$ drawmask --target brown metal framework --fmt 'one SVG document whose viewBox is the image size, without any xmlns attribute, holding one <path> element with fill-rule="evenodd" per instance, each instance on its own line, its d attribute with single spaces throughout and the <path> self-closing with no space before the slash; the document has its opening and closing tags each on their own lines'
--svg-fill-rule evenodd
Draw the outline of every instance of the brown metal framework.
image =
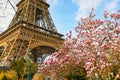
<svg viewBox="0 0 120 80">
<path fill-rule="evenodd" d="M 49 12 L 48 7 L 49 9 L 49 4 L 47 4 L 45 0 L 21 0 L 17 5 L 18 8 L 16 13 L 7 30 L 0 34 L 0 66 L 6 66 L 10 65 L 13 60 L 16 60 L 22 58 L 20 57 L 24 57 L 25 59 L 29 56 L 28 52 L 29 50 L 33 50 L 34 61 L 38 61 L 37 60 L 39 54 L 43 54 L 45 53 L 50 54 L 55 51 L 60 49 L 60 46 L 63 42 L 62 36 L 64 35 L 58 33 L 56 29 L 52 19 Z"/>
</svg>

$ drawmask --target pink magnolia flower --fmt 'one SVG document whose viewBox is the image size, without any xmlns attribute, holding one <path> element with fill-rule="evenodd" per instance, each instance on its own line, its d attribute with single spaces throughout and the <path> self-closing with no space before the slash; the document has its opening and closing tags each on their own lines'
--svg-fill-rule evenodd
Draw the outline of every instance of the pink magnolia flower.
<svg viewBox="0 0 120 80">
<path fill-rule="evenodd" d="M 58 52 L 53 53 L 48 59 L 41 64 L 42 67 L 39 67 L 42 72 L 47 73 L 47 71 L 50 75 L 50 72 L 58 73 L 67 73 L 66 70 L 69 69 L 73 69 L 68 65 L 72 65 L 76 67 L 76 70 L 79 69 L 78 66 L 82 66 L 87 72 L 87 78 L 104 76 L 106 77 L 110 76 L 110 73 L 113 73 L 111 69 L 112 68 L 114 64 L 119 62 L 117 59 L 118 53 L 120 53 L 120 24 L 119 22 L 120 18 L 120 14 L 118 13 L 114 13 L 110 14 L 105 11 L 103 15 L 105 19 L 106 20 L 95 19 L 94 16 L 95 16 L 93 13 L 94 9 L 92 9 L 92 10 L 87 18 L 81 18 L 81 20 L 75 28 L 76 32 L 76 33 L 75 37 L 72 37 L 72 33 L 71 31 L 67 34 L 64 42 L 61 48 Z"/>
</svg>

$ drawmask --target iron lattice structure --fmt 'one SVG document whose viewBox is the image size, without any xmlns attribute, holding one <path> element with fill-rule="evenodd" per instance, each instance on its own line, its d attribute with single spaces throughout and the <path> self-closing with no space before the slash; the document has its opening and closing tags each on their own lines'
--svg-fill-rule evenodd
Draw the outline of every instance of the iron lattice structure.
<svg viewBox="0 0 120 80">
<path fill-rule="evenodd" d="M 60 45 L 63 43 L 62 34 L 58 33 L 48 9 L 49 8 L 49 4 L 44 0 L 21 0 L 17 5 L 17 9 L 16 13 L 11 22 L 7 30 L 0 34 L 0 66 L 7 66 L 11 64 L 13 60 L 17 60 L 21 58 L 25 58 L 26 59 L 29 57 L 31 57 L 32 60 L 36 62 L 39 56 L 40 57 L 42 58 L 46 56 L 41 54 L 50 54 L 54 52 L 55 51 L 60 49 Z M 32 55 L 29 54 L 29 50 L 31 50 L 32 54 Z"/>
</svg>

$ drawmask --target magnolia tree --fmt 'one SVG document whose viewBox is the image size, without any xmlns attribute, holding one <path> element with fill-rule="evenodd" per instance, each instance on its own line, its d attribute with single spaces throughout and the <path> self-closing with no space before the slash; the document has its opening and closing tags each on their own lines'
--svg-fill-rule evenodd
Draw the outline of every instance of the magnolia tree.
<svg viewBox="0 0 120 80">
<path fill-rule="evenodd" d="M 86 76 L 87 79 L 99 78 L 109 80 L 116 77 L 113 76 L 115 76 L 120 77 L 116 74 L 114 74 L 113 70 L 113 66 L 115 65 L 119 65 L 120 61 L 120 11 L 119 11 L 116 13 L 112 13 L 110 14 L 105 11 L 103 15 L 104 19 L 105 20 L 97 19 L 93 18 L 96 16 L 93 13 L 94 9 L 92 9 L 88 17 L 86 18 L 81 18 L 80 23 L 79 21 L 78 26 L 75 27 L 76 35 L 75 37 L 72 37 L 72 33 L 71 31 L 68 33 L 66 38 L 61 49 L 57 52 L 54 53 L 48 58 L 40 65 L 39 66 L 39 71 L 40 73 L 49 74 L 56 74 L 59 76 L 64 76 L 69 75 L 71 76 L 72 74 L 82 76 Z"/>
</svg>

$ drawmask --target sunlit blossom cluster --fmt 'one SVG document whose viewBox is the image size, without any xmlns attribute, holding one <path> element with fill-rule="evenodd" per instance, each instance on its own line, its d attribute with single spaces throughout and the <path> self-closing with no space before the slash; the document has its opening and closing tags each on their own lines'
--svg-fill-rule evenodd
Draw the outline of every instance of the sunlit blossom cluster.
<svg viewBox="0 0 120 80">
<path fill-rule="evenodd" d="M 69 67 L 69 65 L 74 65 L 77 69 L 78 65 L 81 65 L 87 72 L 87 77 L 104 77 L 103 73 L 107 75 L 108 76 L 112 75 L 108 73 L 112 73 L 110 69 L 112 69 L 111 68 L 113 64 L 114 66 L 115 62 L 119 62 L 118 55 L 119 53 L 120 55 L 120 13 L 112 13 L 110 14 L 105 11 L 103 15 L 104 19 L 105 20 L 95 19 L 94 20 L 95 15 L 93 13 L 94 9 L 92 9 L 92 10 L 87 18 L 81 18 L 81 20 L 75 28 L 76 34 L 76 36 L 72 37 L 72 33 L 71 31 L 67 34 L 64 42 L 61 49 L 57 52 L 54 53 L 39 66 L 39 72 L 48 73 L 46 74 L 55 73 L 66 72 Z"/>
</svg>

